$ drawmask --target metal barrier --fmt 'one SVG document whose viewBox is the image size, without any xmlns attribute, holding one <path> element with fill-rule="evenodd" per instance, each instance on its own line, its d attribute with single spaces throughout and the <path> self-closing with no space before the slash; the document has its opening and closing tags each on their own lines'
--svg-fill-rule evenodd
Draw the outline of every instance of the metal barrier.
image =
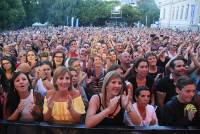
<svg viewBox="0 0 200 134">
<path fill-rule="evenodd" d="M 109 127 L 101 127 L 91 128 L 87 128 L 82 124 L 71 125 L 42 122 L 11 122 L 3 120 L 1 120 L 0 123 L 0 134 L 199 134 L 200 132 L 200 128 L 190 127 L 185 128 L 177 127 L 158 126 L 146 127 L 115 127 L 117 126 Z"/>
</svg>

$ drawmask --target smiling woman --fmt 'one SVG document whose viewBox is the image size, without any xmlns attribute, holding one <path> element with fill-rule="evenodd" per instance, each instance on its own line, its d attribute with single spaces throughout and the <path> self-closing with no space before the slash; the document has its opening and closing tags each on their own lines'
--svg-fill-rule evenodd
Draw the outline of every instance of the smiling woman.
<svg viewBox="0 0 200 134">
<path fill-rule="evenodd" d="M 104 79 L 102 89 L 100 94 L 94 95 L 92 97 L 89 103 L 89 107 L 87 112 L 85 124 L 86 124 L 86 127 L 105 126 L 123 126 L 124 111 L 126 110 L 129 114 L 132 119 L 133 123 L 140 124 L 140 122 L 139 118 L 135 112 L 130 109 L 131 102 L 130 101 L 128 97 L 128 95 L 123 94 L 122 82 L 122 78 L 121 77 L 117 72 L 113 71 L 112 71 L 108 73 L 107 74 Z"/>
<path fill-rule="evenodd" d="M 47 92 L 47 96 L 45 97 L 43 109 L 44 120 L 46 121 L 61 122 L 67 124 L 80 123 L 80 119 L 81 115 L 85 113 L 85 107 L 79 91 L 80 90 L 73 90 L 72 85 L 72 79 L 71 74 L 68 68 L 64 67 L 58 67 L 55 71 L 53 78 L 53 83 L 55 90 L 56 91 L 53 91 Z"/>
<path fill-rule="evenodd" d="M 41 120 L 42 118 L 42 109 L 41 111 L 42 98 L 39 93 L 34 93 L 32 89 L 31 88 L 31 84 L 29 79 L 27 75 L 21 72 L 15 72 L 13 76 L 12 83 L 14 86 L 14 91 L 9 92 L 7 96 L 6 106 L 4 110 L 6 120 L 10 120 L 14 121 L 18 120 L 27 121 L 32 121 Z"/>
</svg>

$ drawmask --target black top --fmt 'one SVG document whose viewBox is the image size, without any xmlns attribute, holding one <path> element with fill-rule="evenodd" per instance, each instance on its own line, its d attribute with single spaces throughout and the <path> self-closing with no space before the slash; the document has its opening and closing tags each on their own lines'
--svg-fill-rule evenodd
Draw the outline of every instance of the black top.
<svg viewBox="0 0 200 134">
<path fill-rule="evenodd" d="M 152 76 L 148 75 L 146 77 L 146 82 L 145 86 L 146 86 L 150 89 L 151 93 L 154 93 L 153 84 L 154 86 L 154 78 Z M 135 98 L 134 95 L 135 90 L 138 86 L 136 81 L 136 77 L 132 77 L 128 78 L 128 81 L 132 84 L 133 88 L 133 100 Z"/>
<path fill-rule="evenodd" d="M 124 109 L 121 108 L 119 112 L 116 114 L 118 115 L 116 115 L 112 118 L 107 117 L 102 120 L 98 125 L 99 126 L 123 126 L 124 125 L 123 121 L 124 117 Z M 101 112 L 101 108 L 103 108 L 102 104 L 101 103 L 101 98 L 99 94 L 98 93 L 99 98 L 100 106 L 98 110 L 97 109 L 97 114 Z M 121 102 L 120 105 L 121 107 Z"/>
<path fill-rule="evenodd" d="M 161 67 L 157 66 L 157 72 L 153 73 L 149 73 L 151 72 L 147 73 L 155 79 L 158 73 L 159 74 L 163 74 L 164 73 L 164 69 Z"/>
<path fill-rule="evenodd" d="M 5 74 L 1 68 L 0 69 L 0 85 L 4 92 L 8 92 L 10 89 L 10 83 L 8 79 L 7 79 Z"/>
<path fill-rule="evenodd" d="M 164 104 L 168 101 L 174 96 L 177 95 L 176 91 L 176 87 L 175 87 L 173 79 L 170 79 L 170 75 L 166 76 L 159 81 L 157 87 L 157 91 L 159 91 L 165 93 L 166 93 L 166 98 L 165 96 Z"/>
<path fill-rule="evenodd" d="M 199 109 L 195 103 L 194 102 L 186 103 L 180 103 L 176 96 L 174 96 L 170 101 L 166 103 L 167 104 L 163 107 L 162 114 L 162 121 L 161 125 L 178 126 L 200 126 L 199 122 L 200 120 L 200 116 Z M 191 116 L 191 111 L 195 110 L 196 108 L 197 112 L 194 114 L 194 118 L 189 119 L 190 114 Z"/>
</svg>

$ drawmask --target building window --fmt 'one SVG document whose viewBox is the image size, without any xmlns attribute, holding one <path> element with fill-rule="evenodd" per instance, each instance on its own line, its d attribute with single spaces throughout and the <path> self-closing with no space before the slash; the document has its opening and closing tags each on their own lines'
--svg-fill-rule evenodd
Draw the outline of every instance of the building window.
<svg viewBox="0 0 200 134">
<path fill-rule="evenodd" d="M 189 7 L 189 3 L 186 7 L 185 15 L 185 19 L 186 21 L 188 17 Z"/>
<path fill-rule="evenodd" d="M 179 11 L 179 7 L 177 7 L 176 18 L 177 19 L 178 19 Z"/>
<path fill-rule="evenodd" d="M 180 18 L 182 21 L 184 9 L 184 6 L 181 7 L 181 13 Z"/>
</svg>

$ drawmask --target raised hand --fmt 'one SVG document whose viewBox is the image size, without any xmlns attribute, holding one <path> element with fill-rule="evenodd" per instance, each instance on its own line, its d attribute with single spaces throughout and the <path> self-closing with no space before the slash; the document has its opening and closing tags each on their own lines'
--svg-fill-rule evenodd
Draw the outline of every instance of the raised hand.
<svg viewBox="0 0 200 134">
<path fill-rule="evenodd" d="M 54 104 L 53 97 L 49 97 L 47 100 L 47 103 L 48 109 L 52 109 Z"/>
<path fill-rule="evenodd" d="M 115 97 L 111 99 L 109 103 L 107 108 L 109 109 L 109 113 L 112 114 L 115 110 L 118 105 L 118 104 L 120 100 L 120 96 L 115 96 Z"/>
<path fill-rule="evenodd" d="M 127 96 L 125 91 L 124 93 L 121 97 L 121 103 L 123 108 L 126 109 L 127 109 L 128 106 L 131 102 L 130 95 L 131 97 L 131 92 L 128 92 Z"/>
<path fill-rule="evenodd" d="M 16 110 L 17 110 L 18 113 L 21 113 L 23 110 L 25 106 L 24 102 L 21 101 L 18 106 Z"/>
</svg>

